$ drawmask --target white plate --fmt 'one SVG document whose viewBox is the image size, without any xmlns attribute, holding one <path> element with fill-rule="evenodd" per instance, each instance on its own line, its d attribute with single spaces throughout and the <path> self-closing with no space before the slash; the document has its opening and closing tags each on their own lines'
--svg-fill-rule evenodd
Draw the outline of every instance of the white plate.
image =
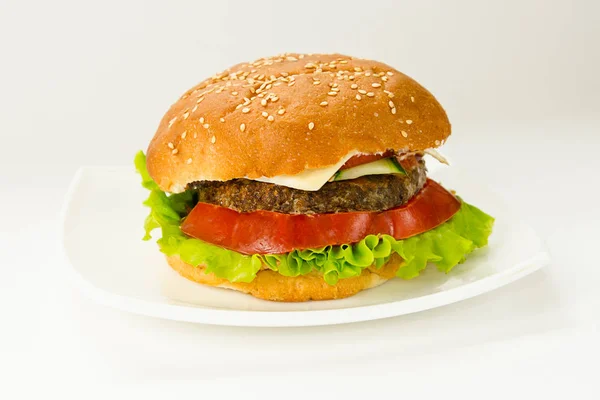
<svg viewBox="0 0 600 400">
<path fill-rule="evenodd" d="M 478 185 L 462 175 L 454 167 L 436 171 L 434 177 L 448 188 L 455 189 L 464 199 L 496 217 L 496 222 L 489 246 L 472 254 L 467 261 L 446 275 L 429 266 L 418 278 L 408 281 L 394 279 L 379 287 L 362 292 L 353 297 L 341 300 L 299 303 L 280 303 L 264 301 L 233 291 L 208 287 L 184 279 L 169 267 L 154 242 L 142 242 L 143 222 L 148 210 L 141 205 L 147 194 L 133 168 L 119 167 L 86 167 L 78 171 L 71 185 L 63 210 L 62 238 L 69 274 L 84 293 L 100 303 L 135 313 L 176 320 L 212 324 L 242 326 L 303 326 L 336 324 L 385 318 L 430 309 L 482 294 L 523 277 L 548 263 L 549 257 L 536 233 L 501 202 L 498 195 Z"/>
</svg>

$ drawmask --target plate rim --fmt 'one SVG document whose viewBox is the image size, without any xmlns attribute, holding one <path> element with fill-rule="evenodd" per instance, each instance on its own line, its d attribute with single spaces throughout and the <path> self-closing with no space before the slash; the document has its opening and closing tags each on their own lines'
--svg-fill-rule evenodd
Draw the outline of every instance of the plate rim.
<svg viewBox="0 0 600 400">
<path fill-rule="evenodd" d="M 177 321 L 226 326 L 263 327 L 292 327 L 332 325 L 368 321 L 415 313 L 459 302 L 499 288 L 530 274 L 546 266 L 550 261 L 550 256 L 542 239 L 540 251 L 528 259 L 515 264 L 506 270 L 464 285 L 428 295 L 383 303 L 335 309 L 319 310 L 257 311 L 205 308 L 167 302 L 161 303 L 110 292 L 96 286 L 81 275 L 70 260 L 65 241 L 65 229 L 72 202 L 86 171 L 104 169 L 124 168 L 124 166 L 89 166 L 80 166 L 73 177 L 65 195 L 59 218 L 58 246 L 63 259 L 63 270 L 69 281 L 81 291 L 88 298 L 99 304 L 140 315 Z M 403 307 L 411 309 L 402 311 Z"/>
</svg>

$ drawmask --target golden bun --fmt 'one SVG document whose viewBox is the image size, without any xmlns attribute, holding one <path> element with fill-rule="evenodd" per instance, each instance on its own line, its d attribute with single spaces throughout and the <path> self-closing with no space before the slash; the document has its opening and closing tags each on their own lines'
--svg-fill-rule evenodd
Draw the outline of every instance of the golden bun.
<svg viewBox="0 0 600 400">
<path fill-rule="evenodd" d="M 439 146 L 450 134 L 451 128 L 445 111 L 432 94 L 411 78 L 383 63 L 336 54 L 286 54 L 234 66 L 204 81 L 187 91 L 165 114 L 147 150 L 147 165 L 150 174 L 163 191 L 182 192 L 189 182 L 204 180 L 224 181 L 236 178 L 254 178 L 296 174 L 311 168 L 319 168 L 335 164 L 352 151 L 368 154 L 389 150 L 416 151 Z"/>
<path fill-rule="evenodd" d="M 258 272 L 256 278 L 250 283 L 238 282 L 233 283 L 217 277 L 213 273 L 206 274 L 205 269 L 201 266 L 196 267 L 183 261 L 177 256 L 168 256 L 167 261 L 172 268 L 185 278 L 203 284 L 216 287 L 237 290 L 265 300 L 289 302 L 302 302 L 312 300 L 324 300 L 339 299 L 351 296 L 363 290 L 378 286 L 393 278 L 402 261 L 399 256 L 393 255 L 385 265 L 378 269 L 371 267 L 364 270 L 361 276 L 350 278 L 340 279 L 335 286 L 328 285 L 318 273 L 314 272 L 307 275 L 295 277 L 287 277 L 269 269 L 263 269 Z"/>
</svg>

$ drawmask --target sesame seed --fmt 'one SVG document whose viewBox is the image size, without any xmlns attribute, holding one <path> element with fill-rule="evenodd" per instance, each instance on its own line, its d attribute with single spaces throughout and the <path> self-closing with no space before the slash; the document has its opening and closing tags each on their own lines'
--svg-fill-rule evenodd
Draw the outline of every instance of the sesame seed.
<svg viewBox="0 0 600 400">
<path fill-rule="evenodd" d="M 198 107 L 198 105 L 195 105 L 192 110 L 192 113 L 196 111 Z"/>
<path fill-rule="evenodd" d="M 189 114 L 189 112 L 185 112 L 183 115 L 183 118 L 184 120 L 188 118 Z"/>
<path fill-rule="evenodd" d="M 216 141 L 216 137 L 213 135 L 211 139 L 211 143 L 213 143 L 213 145 Z"/>
<path fill-rule="evenodd" d="M 410 123 L 411 125 L 413 121 L 411 120 L 406 120 L 406 123 L 410 125 Z"/>
<path fill-rule="evenodd" d="M 411 98 L 411 102 L 414 102 L 415 100 L 413 96 L 409 97 Z"/>
<path fill-rule="evenodd" d="M 440 141 L 439 140 L 435 140 L 435 142 L 434 142 L 436 146 L 439 146 L 440 145 Z"/>
<path fill-rule="evenodd" d="M 188 158 L 186 162 L 187 164 L 191 164 L 192 162 L 192 158 Z"/>
<path fill-rule="evenodd" d="M 193 136 L 193 138 L 197 138 L 197 133 L 194 133 Z"/>
<path fill-rule="evenodd" d="M 367 95 L 369 97 L 373 97 L 374 95 L 374 93 L 372 92 L 368 92 Z"/>
<path fill-rule="evenodd" d="M 203 101 L 204 99 L 204 97 L 199 97 L 196 102 L 197 103 L 199 103 Z"/>
<path fill-rule="evenodd" d="M 316 66 L 314 63 L 307 63 L 305 66 L 305 68 L 309 69 L 313 69 L 317 67 Z"/>
<path fill-rule="evenodd" d="M 362 89 L 360 89 L 357 91 L 361 94 L 366 94 L 367 93 L 366 90 Z"/>
<path fill-rule="evenodd" d="M 309 130 L 313 130 L 315 125 L 313 122 L 310 122 L 308 125 Z"/>
<path fill-rule="evenodd" d="M 371 73 L 370 72 L 366 72 L 365 75 L 367 77 L 371 76 Z"/>
<path fill-rule="evenodd" d="M 242 113 L 246 113 L 250 112 L 250 108 L 246 107 L 242 109 Z"/>
<path fill-rule="evenodd" d="M 379 83 L 372 83 L 372 85 L 370 86 L 377 88 L 377 87 L 381 87 L 381 84 Z"/>
<path fill-rule="evenodd" d="M 379 115 L 376 111 L 374 114 L 375 117 L 378 117 Z"/>
<path fill-rule="evenodd" d="M 358 87 L 358 85 L 357 84 L 353 84 L 349 87 L 351 87 L 351 89 L 357 89 Z"/>
<path fill-rule="evenodd" d="M 278 114 L 281 115 L 283 115 L 285 113 L 285 109 L 280 109 L 279 111 L 278 109 Z"/>
<path fill-rule="evenodd" d="M 199 121 L 202 125 L 204 122 L 204 117 L 200 117 L 199 120 Z"/>
<path fill-rule="evenodd" d="M 395 103 L 394 105 L 393 101 L 390 100 L 388 103 L 388 104 L 390 108 L 395 108 Z"/>
<path fill-rule="evenodd" d="M 361 100 L 362 96 L 361 98 L 360 94 L 357 94 L 356 97 L 357 100 Z"/>
<path fill-rule="evenodd" d="M 299 60 L 295 57 L 289 56 L 285 58 L 287 59 L 285 60 L 290 61 L 295 61 Z"/>
<path fill-rule="evenodd" d="M 269 114 L 267 113 L 269 112 L 264 111 L 262 112 L 262 116 L 266 118 L 266 116 L 267 118 Z"/>
<path fill-rule="evenodd" d="M 314 81 L 313 84 L 315 85 L 319 85 L 320 83 L 320 81 Z"/>
<path fill-rule="evenodd" d="M 383 91 L 389 96 L 387 97 L 393 98 L 394 96 L 392 92 L 385 90 Z"/>
<path fill-rule="evenodd" d="M 360 72 L 363 70 L 359 67 L 354 67 L 354 71 L 356 72 Z"/>
<path fill-rule="evenodd" d="M 341 64 L 347 64 L 348 62 L 348 60 L 342 60 L 338 62 Z"/>
<path fill-rule="evenodd" d="M 393 73 L 390 71 L 388 71 L 387 74 L 389 76 L 393 76 Z"/>
<path fill-rule="evenodd" d="M 381 76 L 381 80 L 385 82 L 388 80 L 387 76 L 383 76 L 382 78 Z"/>
<path fill-rule="evenodd" d="M 174 122 L 176 121 L 177 117 L 175 117 L 169 121 L 169 125 L 167 126 L 171 127 Z"/>
<path fill-rule="evenodd" d="M 294 85 L 295 83 L 295 81 L 290 81 L 292 82 L 288 83 L 288 87 L 289 85 L 290 87 Z"/>
<path fill-rule="evenodd" d="M 401 131 L 402 136 L 406 138 L 408 135 L 405 131 Z"/>
<path fill-rule="evenodd" d="M 355 76 L 354 75 L 350 75 L 349 78 L 350 80 L 354 80 L 355 78 Z"/>
<path fill-rule="evenodd" d="M 392 108 L 391 110 L 392 114 L 394 114 L 395 116 L 396 112 L 396 108 Z"/>
<path fill-rule="evenodd" d="M 264 106 L 268 105 L 267 104 L 267 100 L 266 99 L 262 99 L 261 101 L 261 105 Z"/>
<path fill-rule="evenodd" d="M 243 123 L 241 123 L 239 128 L 241 132 L 244 132 L 246 127 L 247 126 Z"/>
<path fill-rule="evenodd" d="M 270 98 L 271 102 L 275 102 L 278 101 L 279 98 L 276 96 L 274 96 Z"/>
<path fill-rule="evenodd" d="M 328 104 L 328 102 L 326 101 L 324 101 L 319 104 L 322 106 L 327 106 Z"/>
<path fill-rule="evenodd" d="M 268 121 L 272 122 L 274 119 L 275 118 L 271 115 L 270 114 L 267 118 Z"/>
<path fill-rule="evenodd" d="M 181 138 L 184 139 L 185 139 L 186 135 L 187 135 L 187 131 L 183 131 L 181 134 Z"/>
<path fill-rule="evenodd" d="M 208 129 L 210 125 L 208 123 L 204 123 L 206 124 L 203 124 L 203 127 L 206 129 Z"/>
<path fill-rule="evenodd" d="M 232 91 L 231 94 L 234 95 L 238 95 L 238 92 L 236 91 Z"/>
<path fill-rule="evenodd" d="M 175 148 L 174 147 L 173 143 L 171 142 L 170 142 L 166 145 L 171 149 Z"/>
<path fill-rule="evenodd" d="M 333 87 L 332 86 L 331 91 L 338 92 L 339 92 L 340 89 L 337 87 Z"/>
<path fill-rule="evenodd" d="M 225 119 L 224 118 L 220 118 L 220 122 L 224 123 L 225 121 Z"/>
<path fill-rule="evenodd" d="M 333 96 L 337 95 L 337 92 L 333 91 L 331 91 L 327 93 L 329 94 L 327 95 Z"/>
<path fill-rule="evenodd" d="M 236 110 L 243 107 L 245 105 L 241 104 L 239 104 L 236 106 Z"/>
<path fill-rule="evenodd" d="M 174 155 L 178 153 L 178 149 L 173 149 L 172 152 L 173 156 Z"/>
</svg>

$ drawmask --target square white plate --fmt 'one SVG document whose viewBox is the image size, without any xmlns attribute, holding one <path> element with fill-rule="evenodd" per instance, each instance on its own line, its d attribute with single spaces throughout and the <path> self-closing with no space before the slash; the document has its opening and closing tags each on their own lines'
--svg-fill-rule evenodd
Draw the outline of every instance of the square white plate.
<svg viewBox="0 0 600 400">
<path fill-rule="evenodd" d="M 149 211 L 140 203 L 148 196 L 132 167 L 87 167 L 79 170 L 73 180 L 63 210 L 62 241 L 69 275 L 84 292 L 97 302 L 135 313 L 176 320 L 211 324 L 245 326 L 303 326 L 336 324 L 377 319 L 411 313 L 452 303 L 487 292 L 523 277 L 548 263 L 549 257 L 536 233 L 503 204 L 498 195 L 468 179 L 454 167 L 436 171 L 432 177 L 450 189 L 454 189 L 462 198 L 497 218 L 488 247 L 476 251 L 462 264 L 446 275 L 430 265 L 419 277 L 409 281 L 394 279 L 376 288 L 364 291 L 353 297 L 341 300 L 299 303 L 279 303 L 260 300 L 238 292 L 208 287 L 186 280 L 170 268 L 155 243 L 142 241 L 144 219 Z"/>
</svg>

